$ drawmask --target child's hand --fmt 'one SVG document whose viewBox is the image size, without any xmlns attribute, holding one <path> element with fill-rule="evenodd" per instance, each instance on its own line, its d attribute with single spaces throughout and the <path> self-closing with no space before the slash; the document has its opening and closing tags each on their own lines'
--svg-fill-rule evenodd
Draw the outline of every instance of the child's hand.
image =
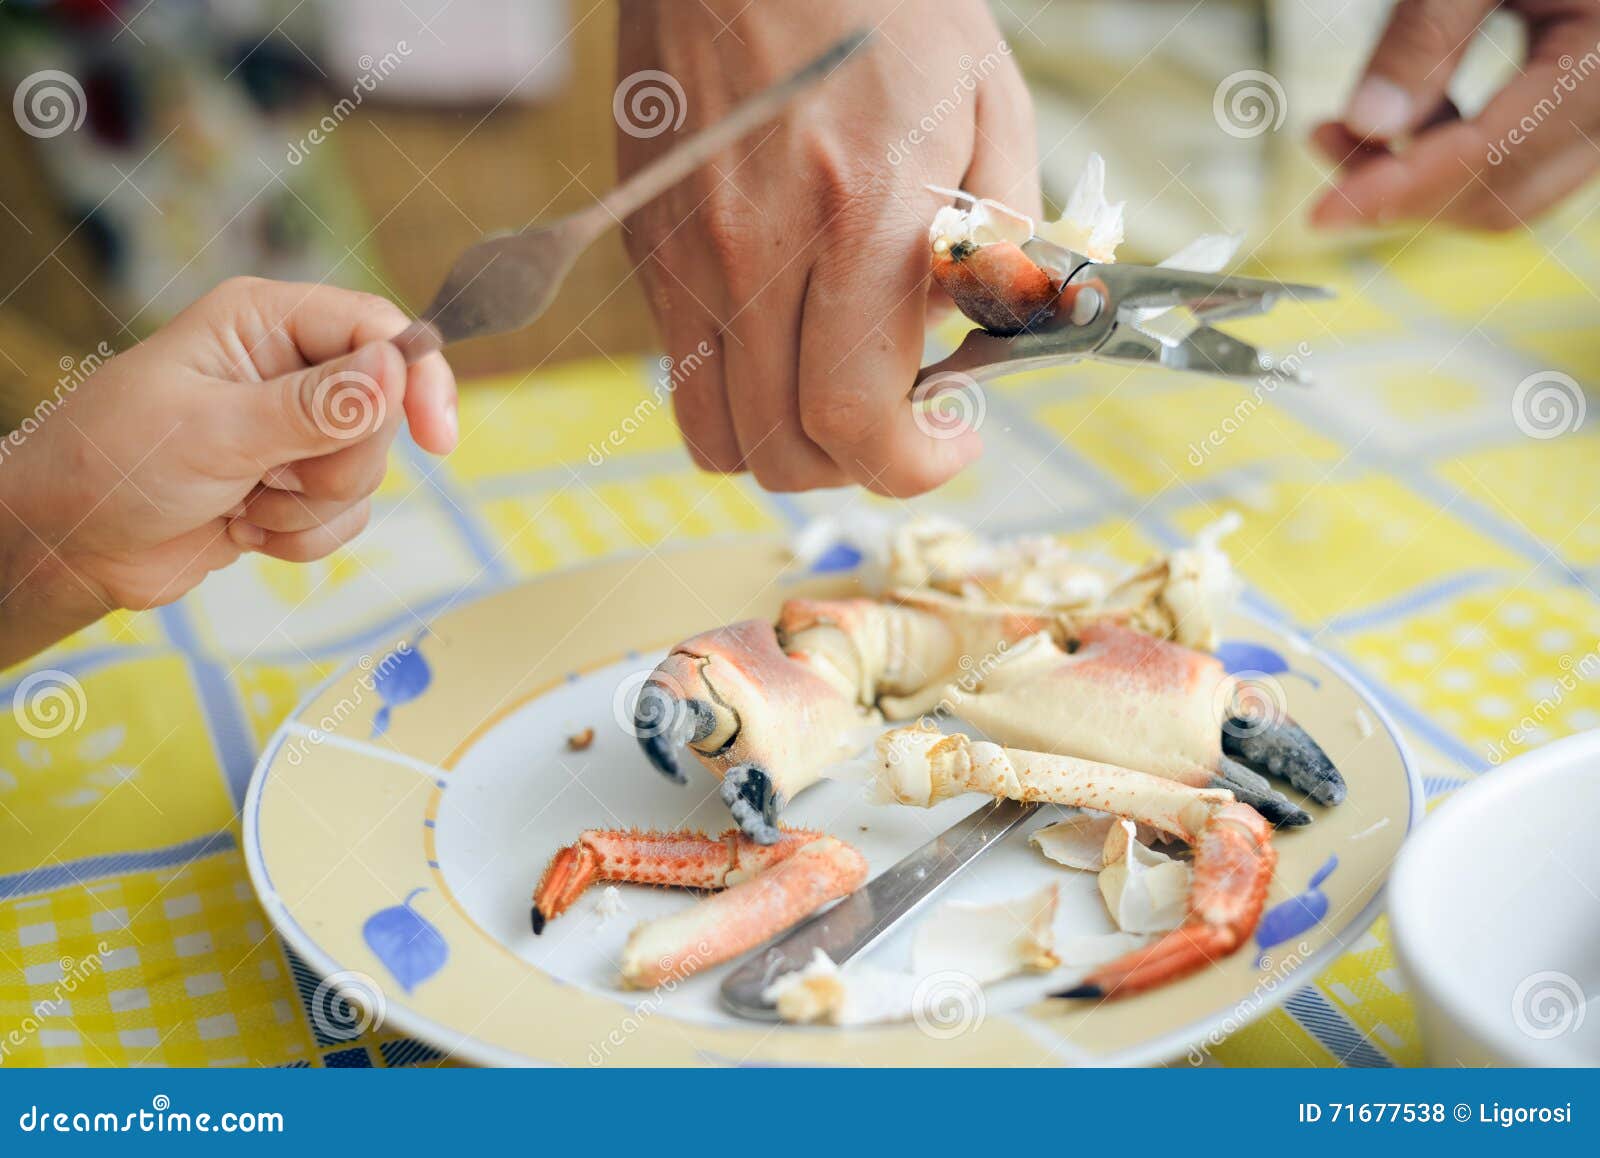
<svg viewBox="0 0 1600 1158">
<path fill-rule="evenodd" d="M 1503 6 L 1522 17 L 1528 32 L 1527 59 L 1516 77 L 1473 117 L 1463 120 L 1446 95 L 1447 86 L 1483 18 L 1497 5 L 1490 0 L 1400 0 L 1341 121 L 1321 125 L 1312 136 L 1317 147 L 1341 168 L 1334 185 L 1312 211 L 1312 223 L 1326 227 L 1440 220 L 1471 228 L 1516 229 L 1557 203 L 1600 170 L 1595 138 L 1600 131 L 1600 89 L 1592 75 L 1600 66 L 1600 4 L 1592 0 L 1513 0 Z"/>
<path fill-rule="evenodd" d="M 206 295 L 145 342 L 106 362 L 32 428 L 0 440 L 0 665 L 20 657 L 116 608 L 145 608 L 169 603 L 248 549 L 298 563 L 323 557 L 364 529 L 371 495 L 385 474 L 387 452 L 404 416 L 422 447 L 443 454 L 456 442 L 453 375 L 439 354 L 408 368 L 389 339 L 408 321 L 397 307 L 378 297 L 329 287 L 237 278 Z"/>
</svg>

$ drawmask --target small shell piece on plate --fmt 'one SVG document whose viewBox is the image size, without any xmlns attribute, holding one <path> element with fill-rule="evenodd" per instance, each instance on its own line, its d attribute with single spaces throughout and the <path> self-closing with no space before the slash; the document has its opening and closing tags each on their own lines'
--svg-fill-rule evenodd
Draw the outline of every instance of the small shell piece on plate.
<svg viewBox="0 0 1600 1158">
<path fill-rule="evenodd" d="M 1136 827 L 1131 821 L 1122 820 L 1111 830 L 1106 847 L 1106 863 L 1099 876 L 1100 890 L 1113 919 L 1122 932 L 1143 934 L 1165 932 L 1176 928 L 1185 920 L 1192 873 L 1190 866 L 1149 848 L 1138 841 Z"/>
<path fill-rule="evenodd" d="M 994 904 L 980 904 L 956 901 L 944 903 L 917 931 L 912 948 L 913 972 L 922 978 L 940 972 L 960 972 L 982 986 L 1022 972 L 1048 972 L 1060 963 L 1054 951 L 1053 925 L 1058 901 L 1057 888 L 1053 883 L 1031 893 Z"/>
<path fill-rule="evenodd" d="M 1106 845 L 1112 829 L 1117 823 L 1116 818 L 1108 815 L 1083 813 L 1038 829 L 1030 837 L 1030 842 L 1048 859 L 1073 869 L 1098 872 L 1105 866 Z"/>
<path fill-rule="evenodd" d="M 1108 846 L 1120 849 L 1119 823 L 1131 823 L 1106 814 L 1085 812 L 1037 829 L 1030 837 L 1030 841 L 1044 856 L 1066 867 L 1085 871 L 1098 872 L 1106 866 Z M 1144 825 L 1135 824 L 1136 837 L 1142 844 L 1153 845 L 1162 839 L 1159 831 Z"/>
</svg>

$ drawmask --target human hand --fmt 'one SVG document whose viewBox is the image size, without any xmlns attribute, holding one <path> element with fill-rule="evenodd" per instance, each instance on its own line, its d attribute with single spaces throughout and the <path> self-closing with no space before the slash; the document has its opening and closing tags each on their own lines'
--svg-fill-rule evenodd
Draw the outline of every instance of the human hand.
<svg viewBox="0 0 1600 1158">
<path fill-rule="evenodd" d="M 1490 0 L 1400 0 L 1341 121 L 1319 125 L 1311 139 L 1340 169 L 1332 188 L 1312 210 L 1312 224 L 1330 228 L 1408 221 L 1444 221 L 1466 227 L 1505 230 L 1520 227 L 1585 183 L 1600 167 L 1595 138 L 1600 131 L 1600 37 L 1600 3 L 1595 0 L 1512 0 L 1503 6 L 1523 18 L 1528 34 L 1527 59 L 1519 75 L 1473 117 L 1461 118 L 1445 91 L 1480 22 L 1496 5 Z"/>
<path fill-rule="evenodd" d="M 6 592 L 0 659 L 20 657 L 116 608 L 150 608 L 171 602 L 247 549 L 298 563 L 323 557 L 364 529 L 370 496 L 384 477 L 388 449 L 404 416 L 423 447 L 444 454 L 455 442 L 454 379 L 442 356 L 433 355 L 408 368 L 389 339 L 407 323 L 400 309 L 381 298 L 331 287 L 242 278 L 219 285 L 147 340 L 102 364 L 31 429 L 0 440 L 0 581 Z"/>
<path fill-rule="evenodd" d="M 1037 216 L 1040 211 L 1031 103 L 1009 51 L 981 0 L 815 0 L 806 4 L 750 4 L 745 0 L 624 0 L 619 47 L 619 167 L 630 174 L 693 128 L 716 121 L 738 99 L 787 74 L 842 34 L 872 26 L 878 35 L 781 122 L 759 131 L 629 220 L 626 239 L 676 367 L 675 412 L 690 453 L 704 470 L 749 471 L 767 489 L 791 491 L 854 482 L 884 494 L 911 495 L 939 486 L 982 451 L 977 430 L 933 438 L 916 422 L 908 398 L 922 354 L 929 285 L 928 224 L 943 199 L 925 185 L 959 186 Z M 639 123 L 624 102 L 642 70 L 664 71 L 682 90 L 682 102 L 662 80 L 668 124 Z M 686 114 L 682 128 L 668 132 L 680 106 Z"/>
</svg>

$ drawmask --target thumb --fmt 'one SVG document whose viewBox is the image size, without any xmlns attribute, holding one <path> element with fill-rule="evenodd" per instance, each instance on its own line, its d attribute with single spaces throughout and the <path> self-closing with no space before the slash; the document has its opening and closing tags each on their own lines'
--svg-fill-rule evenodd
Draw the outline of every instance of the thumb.
<svg viewBox="0 0 1600 1158">
<path fill-rule="evenodd" d="M 1388 23 L 1344 112 L 1344 123 L 1356 136 L 1386 141 L 1413 131 L 1439 104 L 1462 57 L 1484 17 L 1495 5 L 1494 0 L 1402 0 L 1394 6 Z"/>
<path fill-rule="evenodd" d="M 264 450 L 281 463 L 327 454 L 354 444 L 382 429 L 402 400 L 406 371 L 401 352 L 389 341 L 374 341 L 339 359 L 284 375 L 263 384 L 257 430 Z"/>
</svg>

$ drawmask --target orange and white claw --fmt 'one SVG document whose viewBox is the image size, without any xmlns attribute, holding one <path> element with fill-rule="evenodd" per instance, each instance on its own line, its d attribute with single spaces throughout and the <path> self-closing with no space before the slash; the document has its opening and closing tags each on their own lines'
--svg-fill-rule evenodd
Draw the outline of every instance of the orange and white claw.
<svg viewBox="0 0 1600 1158">
<path fill-rule="evenodd" d="M 622 953 L 622 980 L 628 988 L 649 988 L 682 979 L 698 971 L 736 957 L 789 928 L 832 901 L 851 893 L 866 881 L 869 865 L 855 848 L 830 836 L 814 837 L 766 871 L 749 876 L 701 902 L 673 915 L 640 924 L 632 931 Z"/>
<path fill-rule="evenodd" d="M 820 835 L 810 830 L 783 830 L 774 844 L 761 845 L 731 829 L 716 838 L 692 831 L 648 832 L 617 830 L 591 830 L 581 833 L 577 842 L 556 852 L 534 892 L 531 919 L 533 932 L 540 935 L 547 922 L 569 908 L 590 885 L 599 882 L 650 884 L 712 890 L 726 888 L 785 859 Z"/>
<path fill-rule="evenodd" d="M 1270 843 L 1271 826 L 1250 806 L 1235 803 L 1216 811 L 1196 842 L 1188 918 L 1184 924 L 1152 944 L 1095 969 L 1077 986 L 1053 996 L 1071 999 L 1105 999 L 1125 997 L 1163 985 L 1233 953 L 1251 937 L 1259 921 L 1278 856 Z"/>
</svg>

